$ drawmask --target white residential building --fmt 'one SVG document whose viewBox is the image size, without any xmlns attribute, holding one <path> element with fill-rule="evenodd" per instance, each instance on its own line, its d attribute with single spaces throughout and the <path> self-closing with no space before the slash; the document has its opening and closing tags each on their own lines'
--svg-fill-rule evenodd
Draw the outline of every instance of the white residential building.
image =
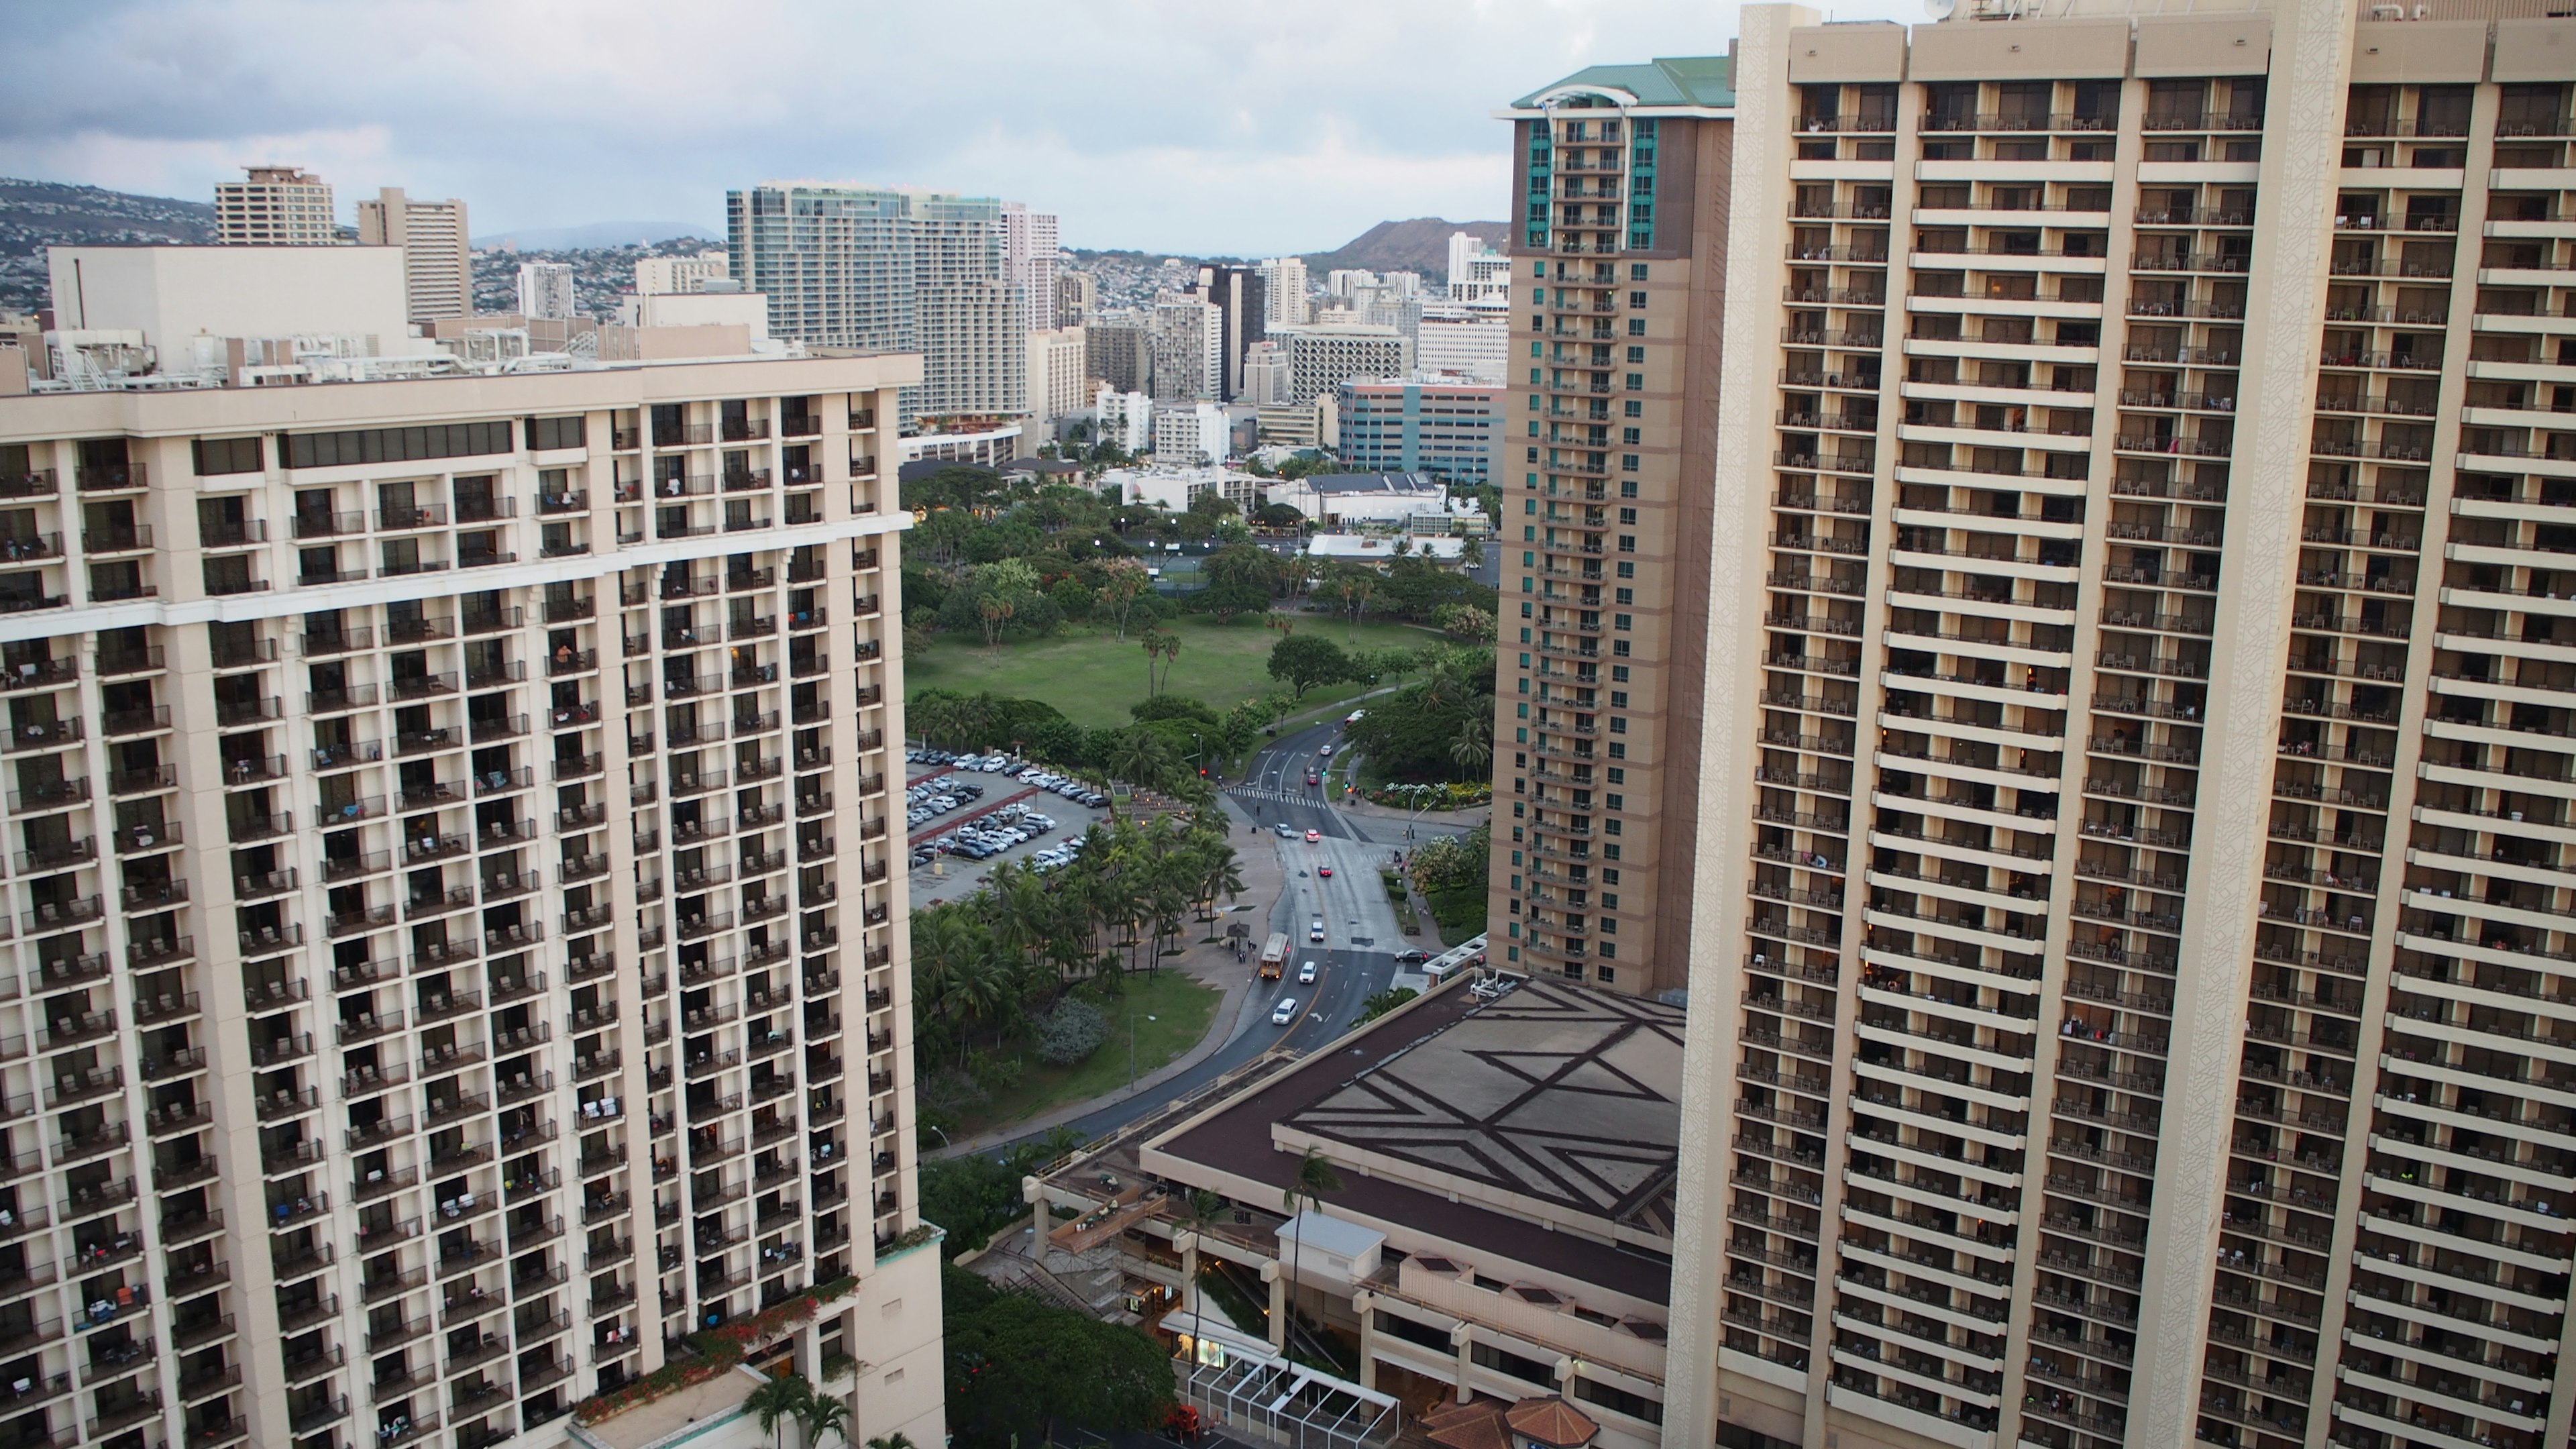
<svg viewBox="0 0 2576 1449">
<path fill-rule="evenodd" d="M 564 320 L 573 317 L 577 310 L 574 268 L 566 263 L 524 262 L 519 265 L 517 287 L 519 312 L 530 319 Z"/>
<path fill-rule="evenodd" d="M 1291 400 L 1293 377 L 1289 353 L 1282 341 L 1266 341 L 1256 344 L 1247 352 L 1244 364 L 1244 386 L 1241 400 L 1257 407 L 1274 407 L 1288 404 Z"/>
<path fill-rule="evenodd" d="M 1154 453 L 1158 461 L 1190 465 L 1223 463 L 1230 452 L 1230 421 L 1225 409 L 1212 402 L 1202 401 L 1183 406 L 1167 406 L 1158 410 L 1153 419 Z"/>
<path fill-rule="evenodd" d="M 1162 402 L 1218 398 L 1222 393 L 1224 325 L 1221 309 L 1200 297 L 1167 292 L 1158 297 L 1150 317 L 1153 364 L 1153 397 Z"/>
<path fill-rule="evenodd" d="M 709 281 L 728 278 L 728 254 L 721 250 L 710 250 L 691 257 L 655 257 L 640 259 L 634 263 L 635 291 L 640 295 L 684 294 L 703 291 Z"/>
<path fill-rule="evenodd" d="M 1266 259 L 1257 264 L 1265 285 L 1265 328 L 1270 331 L 1303 325 L 1310 320 L 1308 273 L 1304 259 L 1294 256 Z"/>
<path fill-rule="evenodd" d="M 1025 203 L 1004 201 L 1001 206 L 1000 220 L 1005 278 L 1021 289 L 1025 331 L 1033 333 L 1049 331 L 1057 326 L 1059 258 L 1058 219 L 1054 214 L 1032 211 Z"/>
<path fill-rule="evenodd" d="M 1142 392 L 1117 390 L 1102 383 L 1096 388 L 1093 405 L 1096 421 L 1096 440 L 1102 443 L 1110 444 L 1131 455 L 1150 451 L 1154 442 L 1153 419 L 1155 409 L 1152 397 Z"/>
<path fill-rule="evenodd" d="M 1030 332 L 1026 340 L 1027 374 L 1027 410 L 1040 436 L 1052 436 L 1057 423 L 1082 409 L 1088 402 L 1085 328 L 1078 325 Z"/>
<path fill-rule="evenodd" d="M 915 358 L 877 355 L 537 368 L 332 384 L 98 373 L 0 401 L 0 477 L 20 540 L 0 577 L 0 668 L 9 702 L 0 1024 L 9 1108 L 0 1207 L 10 1443 L 526 1449 L 643 1443 L 690 1411 L 677 1396 L 568 1434 L 576 1402 L 656 1378 L 693 1332 L 777 1306 L 780 1354 L 853 1402 L 861 1433 L 942 1439 L 937 1229 L 920 1221 L 914 1174 L 906 883 L 887 804 L 904 732 L 897 489 L 874 465 Z M 138 352 L 192 358 L 196 334 L 148 332 L 138 319 L 221 323 L 216 355 L 389 317 L 403 343 L 404 278 L 393 248 L 77 247 L 49 255 L 58 314 L 125 320 Z M 174 282 L 222 284 L 223 296 L 173 297 Z"/>
<path fill-rule="evenodd" d="M 461 199 L 434 201 L 409 198 L 401 188 L 381 188 L 379 198 L 357 202 L 358 241 L 363 245 L 395 246 L 403 249 L 407 314 L 414 323 L 470 315 L 473 309 L 467 206 Z"/>
<path fill-rule="evenodd" d="M 332 188 L 327 182 L 294 166 L 249 166 L 244 181 L 218 183 L 215 189 L 216 232 L 219 243 L 237 245 L 300 245 L 340 243 Z"/>
<path fill-rule="evenodd" d="M 1449 241 L 1448 256 L 1447 300 L 1454 303 L 1508 303 L 1511 259 L 1471 233 L 1460 231 L 1453 234 Z"/>
</svg>

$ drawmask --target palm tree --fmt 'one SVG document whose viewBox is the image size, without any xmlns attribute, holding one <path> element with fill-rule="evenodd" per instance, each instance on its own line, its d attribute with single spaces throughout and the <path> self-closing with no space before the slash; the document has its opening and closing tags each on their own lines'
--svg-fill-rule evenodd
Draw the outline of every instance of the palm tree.
<svg viewBox="0 0 2576 1449">
<path fill-rule="evenodd" d="M 1161 735 L 1150 729 L 1135 728 L 1128 731 L 1115 748 L 1108 763 L 1112 772 L 1126 779 L 1131 785 L 1146 786 L 1161 781 L 1169 770 L 1169 748 Z"/>
<path fill-rule="evenodd" d="M 1472 775 L 1490 763 L 1492 756 L 1490 719 L 1480 716 L 1470 720 L 1449 751 L 1450 756 L 1465 774 Z"/>
<path fill-rule="evenodd" d="M 893 1435 L 873 1437 L 866 1442 L 865 1449 L 915 1449 L 913 1442 L 904 1434 L 899 1432 Z"/>
<path fill-rule="evenodd" d="M 774 1446 L 781 1441 L 780 1428 L 785 1422 L 803 1417 L 813 1399 L 811 1384 L 800 1375 L 790 1374 L 770 1378 L 748 1394 L 742 1407 L 754 1414 L 762 1431 L 772 1433 Z"/>
<path fill-rule="evenodd" d="M 1198 1190 L 1191 1193 L 1183 1206 L 1181 1220 L 1200 1241 L 1193 1257 L 1204 1257 L 1204 1237 L 1224 1208 L 1224 1199 L 1212 1191 Z M 1193 1348 L 1193 1365 L 1201 1359 L 1197 1346 L 1203 1337 L 1204 1317 L 1204 1295 L 1194 1279 L 1187 1285 L 1194 1311 Z M 1202 1263 L 1199 1272 L 1207 1271 Z"/>
<path fill-rule="evenodd" d="M 1318 1148 L 1310 1144 L 1299 1159 L 1291 1184 L 1284 1195 L 1283 1203 L 1293 1216 L 1298 1212 L 1301 1201 L 1310 1209 L 1320 1211 L 1321 1195 L 1341 1191 L 1344 1185 L 1329 1161 Z M 1288 1330 L 1293 1331 L 1296 1319 L 1295 1286 L 1302 1258 L 1303 1230 L 1292 1252 L 1292 1268 L 1287 1298 L 1290 1318 Z"/>
<path fill-rule="evenodd" d="M 822 1449 L 826 1434 L 840 1438 L 843 1444 L 847 1444 L 847 1427 L 851 1418 L 850 1406 L 841 1399 L 820 1393 L 810 1395 L 805 1406 L 798 1416 L 804 1435 L 805 1449 Z"/>
</svg>

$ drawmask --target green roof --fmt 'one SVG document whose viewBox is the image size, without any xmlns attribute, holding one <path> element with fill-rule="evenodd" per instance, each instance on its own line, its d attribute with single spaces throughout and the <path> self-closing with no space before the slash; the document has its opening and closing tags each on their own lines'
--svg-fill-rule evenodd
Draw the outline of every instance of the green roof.
<svg viewBox="0 0 2576 1449">
<path fill-rule="evenodd" d="M 1535 108 L 1540 97 L 1570 86 L 1596 86 L 1624 91 L 1635 96 L 1641 106 L 1733 107 L 1736 99 L 1732 83 L 1732 54 L 1723 56 L 1659 58 L 1640 64 L 1615 64 L 1588 67 L 1513 102 L 1512 109 Z"/>
</svg>

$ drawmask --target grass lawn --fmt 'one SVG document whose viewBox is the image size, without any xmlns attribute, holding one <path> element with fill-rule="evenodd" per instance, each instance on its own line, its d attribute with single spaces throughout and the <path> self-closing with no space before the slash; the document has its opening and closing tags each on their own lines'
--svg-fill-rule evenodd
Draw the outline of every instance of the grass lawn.
<svg viewBox="0 0 2576 1449">
<path fill-rule="evenodd" d="M 1134 1070 L 1141 1077 L 1195 1047 L 1209 1029 L 1221 993 L 1177 970 L 1166 969 L 1151 976 L 1130 976 L 1127 990 L 1108 1010 L 1111 1030 L 1107 1042 L 1088 1059 L 1068 1069 L 1032 1064 L 1018 1084 L 972 1115 L 954 1131 L 957 1137 L 1035 1116 L 1059 1106 L 1092 1098 L 1125 1086 L 1129 1079 L 1129 1025 L 1134 1023 Z"/>
<path fill-rule="evenodd" d="M 1042 699 L 1085 728 L 1119 727 L 1133 722 L 1129 707 L 1145 698 L 1146 658 L 1132 628 L 1126 642 L 1088 625 L 1070 626 L 1053 639 L 1004 645 L 997 656 L 968 633 L 943 634 L 933 649 L 905 658 L 906 686 Z M 1282 636 L 1248 615 L 1223 626 L 1204 616 L 1183 616 L 1165 626 L 1182 640 L 1182 651 L 1169 670 L 1168 691 L 1201 700 L 1220 713 L 1280 685 L 1265 670 L 1270 651 Z M 1373 621 L 1361 623 L 1354 636 L 1348 621 L 1301 617 L 1297 628 L 1351 649 L 1417 648 L 1440 640 L 1436 631 Z M 1356 695 L 1362 687 L 1347 683 L 1311 689 L 1302 704 L 1309 707 Z"/>
</svg>

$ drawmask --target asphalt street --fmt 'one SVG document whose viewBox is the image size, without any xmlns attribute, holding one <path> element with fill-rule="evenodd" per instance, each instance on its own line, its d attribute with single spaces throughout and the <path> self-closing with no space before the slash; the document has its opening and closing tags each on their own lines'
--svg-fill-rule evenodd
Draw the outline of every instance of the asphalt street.
<svg viewBox="0 0 2576 1449">
<path fill-rule="evenodd" d="M 1238 850 L 1277 850 L 1287 887 L 1265 923 L 1258 908 L 1219 920 L 1246 919 L 1256 944 L 1274 930 L 1290 935 L 1291 951 L 1284 981 L 1249 995 L 1236 1022 L 1217 1025 L 1231 1033 L 1225 1045 L 1197 1066 L 1147 1092 L 1076 1119 L 1069 1125 L 1093 1138 L 1109 1134 L 1279 1045 L 1310 1053 L 1338 1038 L 1355 1021 L 1367 997 L 1385 989 L 1394 971 L 1396 954 L 1415 945 L 1436 950 L 1436 941 L 1405 938 L 1377 871 L 1405 842 L 1403 822 L 1347 816 L 1326 803 L 1324 787 L 1303 785 L 1309 768 L 1321 776 L 1322 746 L 1341 742 L 1339 716 L 1277 740 L 1254 753 L 1247 781 L 1225 792 L 1226 807 L 1246 833 L 1238 837 Z M 1273 1025 L 1271 1015 L 1282 996 L 1300 1003 L 1293 1023 Z M 1301 965 L 1315 961 L 1319 979 L 1310 986 L 1296 981 Z M 1325 939 L 1319 946 L 1310 940 L 1311 927 L 1320 915 Z M 1288 824 L 1296 838 L 1283 840 L 1275 827 Z M 1323 838 L 1311 843 L 1303 837 L 1310 828 Z M 1248 976 L 1258 967 L 1249 959 L 1242 968 Z M 1010 1143 L 986 1150 L 998 1157 Z"/>
</svg>

